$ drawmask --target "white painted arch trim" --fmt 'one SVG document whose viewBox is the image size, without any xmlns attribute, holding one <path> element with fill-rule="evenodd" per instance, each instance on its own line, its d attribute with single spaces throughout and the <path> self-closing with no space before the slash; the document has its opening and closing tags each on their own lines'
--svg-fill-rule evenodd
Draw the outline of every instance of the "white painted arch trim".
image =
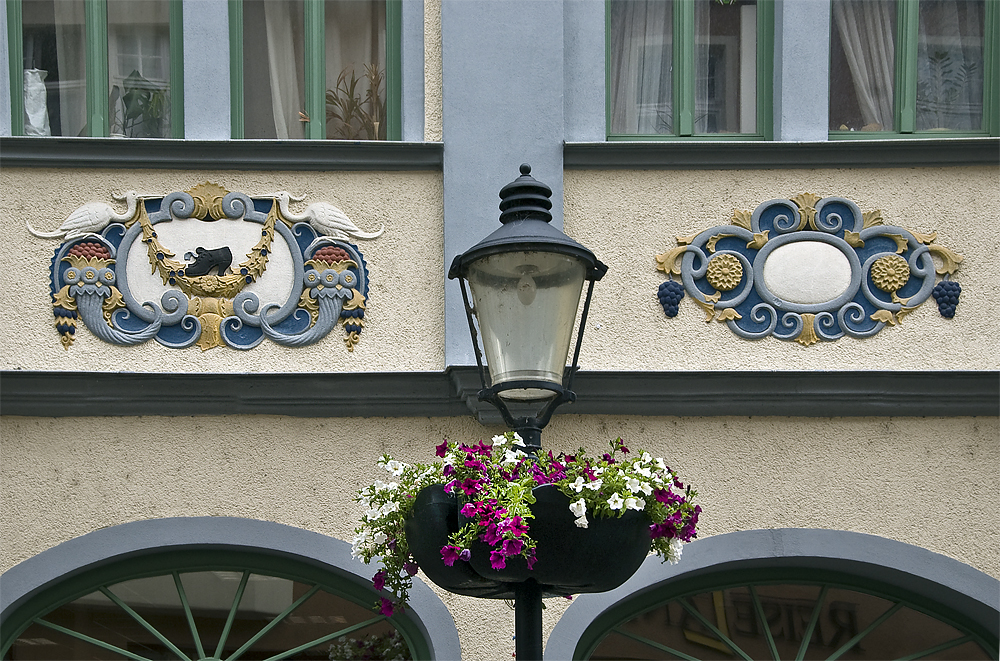
<svg viewBox="0 0 1000 661">
<path fill-rule="evenodd" d="M 16 565 L 0 575 L 0 622 L 6 620 L 20 605 L 39 592 L 56 583 L 99 566 L 137 555 L 183 549 L 207 548 L 243 550 L 291 557 L 303 563 L 323 568 L 348 580 L 367 585 L 373 572 L 370 566 L 351 556 L 351 546 L 347 542 L 317 533 L 278 523 L 233 517 L 180 517 L 136 521 L 91 532 L 48 549 Z M 460 644 L 453 618 L 441 600 L 420 579 L 415 579 L 410 595 L 408 613 L 421 629 L 434 659 L 452 660 L 461 658 Z"/>
<path fill-rule="evenodd" d="M 663 563 L 652 555 L 625 584 L 610 592 L 577 596 L 550 634 L 544 653 L 546 659 L 573 659 L 577 645 L 586 630 L 604 613 L 630 600 L 665 587 L 674 580 L 738 569 L 785 567 L 834 570 L 860 577 L 867 577 L 917 594 L 963 614 L 995 636 L 1000 636 L 1000 581 L 966 564 L 920 547 L 873 535 L 845 531 L 786 528 L 735 532 L 701 539 L 686 545 L 681 561 L 676 566 Z"/>
</svg>

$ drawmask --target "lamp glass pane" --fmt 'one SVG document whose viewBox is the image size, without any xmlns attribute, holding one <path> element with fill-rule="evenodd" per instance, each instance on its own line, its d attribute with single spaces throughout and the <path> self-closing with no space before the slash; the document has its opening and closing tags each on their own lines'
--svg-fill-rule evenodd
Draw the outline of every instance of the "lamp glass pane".
<svg viewBox="0 0 1000 661">
<path fill-rule="evenodd" d="M 537 252 L 515 252 L 487 256 L 473 262 L 468 268 L 468 277 L 487 361 L 493 385 L 515 380 L 541 380 L 561 385 L 573 329 L 586 272 L 585 265 L 576 258 L 555 253 Z M 500 394 L 507 399 L 533 400 L 553 396 L 551 392 L 538 389 L 513 389 Z"/>
</svg>

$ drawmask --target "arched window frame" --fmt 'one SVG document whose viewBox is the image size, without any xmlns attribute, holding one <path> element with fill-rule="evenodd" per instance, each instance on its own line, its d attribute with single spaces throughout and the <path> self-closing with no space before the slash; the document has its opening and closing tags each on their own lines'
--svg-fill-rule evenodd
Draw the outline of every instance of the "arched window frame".
<svg viewBox="0 0 1000 661">
<path fill-rule="evenodd" d="M 7 570 L 0 578 L 3 588 L 0 594 L 0 650 L 5 650 L 34 619 L 59 606 L 93 591 L 97 586 L 177 571 L 196 571 L 234 567 L 278 577 L 311 580 L 333 594 L 360 603 L 377 600 L 377 594 L 371 587 L 372 568 L 351 556 L 350 544 L 321 534 L 271 522 L 225 517 L 199 517 L 144 520 L 95 531 L 53 547 Z M 458 637 L 451 614 L 429 587 L 417 580 L 411 593 L 409 609 L 402 614 L 394 615 L 390 621 L 409 643 L 417 658 L 450 659 L 461 657 Z"/>
<path fill-rule="evenodd" d="M 736 532 L 702 539 L 688 545 L 678 565 L 667 565 L 650 557 L 630 580 L 612 592 L 577 597 L 555 627 L 546 645 L 545 658 L 587 659 L 607 632 L 639 613 L 679 596 L 719 589 L 739 583 L 773 581 L 828 582 L 879 595 L 888 595 L 946 622 L 959 624 L 982 640 L 995 655 L 1000 631 L 1000 581 L 963 563 L 919 547 L 872 535 L 842 531 L 805 529 L 776 529 Z"/>
</svg>

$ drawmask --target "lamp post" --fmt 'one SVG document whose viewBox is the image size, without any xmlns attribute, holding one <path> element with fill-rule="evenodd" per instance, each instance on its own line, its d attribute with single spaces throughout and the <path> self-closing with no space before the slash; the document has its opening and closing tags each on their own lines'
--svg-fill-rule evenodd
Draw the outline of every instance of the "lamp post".
<svg viewBox="0 0 1000 661">
<path fill-rule="evenodd" d="M 608 268 L 592 252 L 551 225 L 551 188 L 530 176 L 531 166 L 522 164 L 519 178 L 500 189 L 501 228 L 453 260 L 448 277 L 459 280 L 482 385 L 478 398 L 497 407 L 508 426 L 521 436 L 529 454 L 536 455 L 541 449 L 541 432 L 558 406 L 576 399 L 572 384 L 595 282 L 603 277 Z M 542 589 L 534 578 L 513 585 L 515 600 L 515 649 L 518 660 L 542 659 L 541 634 Z M 565 368 L 584 282 L 588 284 L 571 367 Z"/>
</svg>

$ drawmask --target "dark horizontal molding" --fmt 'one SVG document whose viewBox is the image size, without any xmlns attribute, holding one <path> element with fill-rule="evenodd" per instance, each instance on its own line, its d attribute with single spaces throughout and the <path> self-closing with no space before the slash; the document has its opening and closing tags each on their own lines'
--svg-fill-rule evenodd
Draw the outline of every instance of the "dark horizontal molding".
<svg viewBox="0 0 1000 661">
<path fill-rule="evenodd" d="M 824 168 L 870 168 L 939 167 L 981 165 L 1000 166 L 1000 138 L 972 138 L 849 140 L 813 142 L 735 141 L 617 141 L 564 143 L 564 168 L 569 169 L 749 169 Z"/>
<path fill-rule="evenodd" d="M 441 170 L 443 162 L 443 143 L 414 142 L 313 140 L 198 140 L 48 137 L 0 137 L 0 156 L 4 167 L 167 169 L 200 170 L 361 171 Z"/>
<path fill-rule="evenodd" d="M 442 372 L 246 374 L 178 374 L 4 371 L 0 377 L 0 413 L 6 415 L 56 417 L 164 415 L 168 416 L 265 414 L 304 417 L 431 417 L 477 414 L 484 423 L 500 421 L 492 407 L 478 401 L 479 377 L 475 367 L 452 367 Z M 1000 375 L 997 371 L 921 372 L 887 372 L 580 372 L 573 385 L 579 400 L 560 409 L 558 413 L 657 416 L 779 416 L 818 417 L 895 416 L 1000 416 Z"/>
</svg>

